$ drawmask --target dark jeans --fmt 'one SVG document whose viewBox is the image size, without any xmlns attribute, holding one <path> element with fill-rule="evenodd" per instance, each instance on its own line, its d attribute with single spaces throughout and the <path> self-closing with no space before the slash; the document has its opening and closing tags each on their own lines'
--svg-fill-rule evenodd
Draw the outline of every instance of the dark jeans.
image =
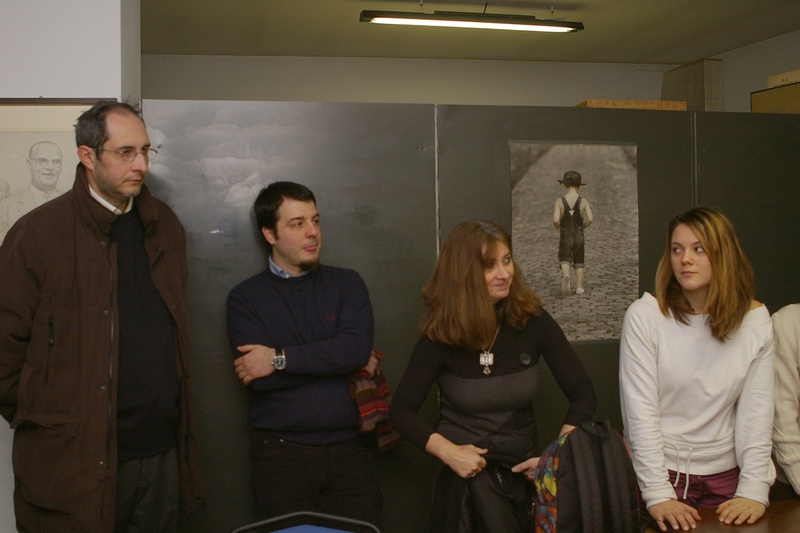
<svg viewBox="0 0 800 533">
<path fill-rule="evenodd" d="M 176 532 L 179 502 L 177 450 L 173 449 L 163 454 L 121 462 L 117 468 L 115 533 L 172 533 Z"/>
<path fill-rule="evenodd" d="M 259 518 L 263 519 L 299 511 L 315 511 L 369 522 L 380 529 L 383 499 L 373 468 L 374 450 L 359 437 L 337 444 L 318 446 L 294 444 L 262 431 L 254 431 L 252 435 L 251 457 L 253 490 Z"/>
</svg>

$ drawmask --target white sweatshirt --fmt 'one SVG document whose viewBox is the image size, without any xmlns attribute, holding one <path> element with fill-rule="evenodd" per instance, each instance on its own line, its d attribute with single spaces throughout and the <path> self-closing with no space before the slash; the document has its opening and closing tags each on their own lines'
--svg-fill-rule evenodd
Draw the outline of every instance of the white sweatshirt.
<svg viewBox="0 0 800 533">
<path fill-rule="evenodd" d="M 621 407 L 626 439 L 631 449 L 635 471 L 647 507 L 677 497 L 668 479 L 667 468 L 690 475 L 706 475 L 720 473 L 738 466 L 741 470 L 735 496 L 745 497 L 768 505 L 769 488 L 775 479 L 775 470 L 770 458 L 773 415 L 773 382 L 772 325 L 768 311 L 763 305 L 747 313 L 740 327 L 723 342 L 714 339 L 706 323 L 707 315 L 689 315 L 689 325 L 682 325 L 670 316 L 663 316 L 653 295 L 646 293 L 628 308 L 623 323 L 620 348 L 620 383 Z"/>
</svg>

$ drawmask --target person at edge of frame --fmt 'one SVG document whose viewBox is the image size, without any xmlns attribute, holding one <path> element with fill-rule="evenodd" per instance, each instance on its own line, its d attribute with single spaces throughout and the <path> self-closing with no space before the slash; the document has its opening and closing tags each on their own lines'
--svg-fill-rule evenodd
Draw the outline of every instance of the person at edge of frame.
<svg viewBox="0 0 800 533">
<path fill-rule="evenodd" d="M 785 306 L 772 315 L 775 362 L 775 414 L 773 430 L 773 453 L 777 468 L 777 478 L 770 493 L 770 500 L 800 499 L 800 304 L 794 303 Z"/>
</svg>

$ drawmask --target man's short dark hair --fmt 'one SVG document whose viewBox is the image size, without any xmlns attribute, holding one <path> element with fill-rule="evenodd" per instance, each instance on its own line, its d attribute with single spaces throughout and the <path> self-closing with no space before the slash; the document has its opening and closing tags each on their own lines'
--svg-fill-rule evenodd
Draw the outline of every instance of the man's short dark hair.
<svg viewBox="0 0 800 533">
<path fill-rule="evenodd" d="M 140 113 L 138 109 L 130 104 L 113 100 L 100 100 L 93 106 L 79 117 L 75 125 L 75 132 L 76 144 L 78 147 L 84 145 L 93 149 L 96 153 L 108 139 L 108 134 L 106 126 L 106 118 L 109 113 L 131 114 L 141 119 Z"/>
<path fill-rule="evenodd" d="M 283 202 L 284 198 L 288 198 L 303 202 L 312 202 L 316 205 L 315 197 L 312 191 L 304 185 L 287 181 L 277 181 L 262 189 L 258 195 L 254 204 L 254 208 L 256 219 L 259 229 L 266 228 L 276 234 L 277 212 Z"/>
</svg>

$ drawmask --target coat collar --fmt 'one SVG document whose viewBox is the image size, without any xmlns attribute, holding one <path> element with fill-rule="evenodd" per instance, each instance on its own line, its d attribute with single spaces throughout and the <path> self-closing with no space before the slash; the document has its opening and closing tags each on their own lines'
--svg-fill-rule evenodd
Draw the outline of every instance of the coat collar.
<svg viewBox="0 0 800 533">
<path fill-rule="evenodd" d="M 76 176 L 73 186 L 73 190 L 79 209 L 80 215 L 85 223 L 106 235 L 110 234 L 110 225 L 116 219 L 116 215 L 96 201 L 89 192 L 89 184 L 85 166 L 79 162 L 76 169 Z M 155 201 L 146 185 L 143 185 L 140 193 L 134 200 L 138 212 L 146 232 L 157 220 L 157 210 Z"/>
</svg>

